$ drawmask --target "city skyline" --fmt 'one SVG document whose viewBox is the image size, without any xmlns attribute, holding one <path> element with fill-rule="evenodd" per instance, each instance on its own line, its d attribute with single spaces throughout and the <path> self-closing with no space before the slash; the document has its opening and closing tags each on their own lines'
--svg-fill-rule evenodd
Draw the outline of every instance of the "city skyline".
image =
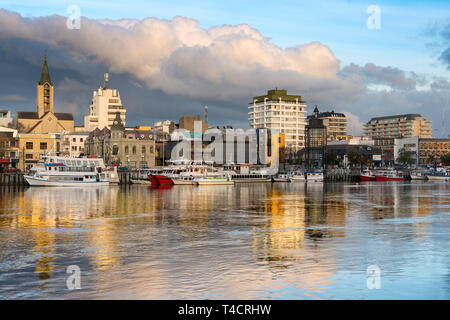
<svg viewBox="0 0 450 320">
<path fill-rule="evenodd" d="M 333 2 L 319 14 L 318 4 L 305 3 L 303 9 L 318 18 L 333 14 L 334 18 L 323 24 L 318 20 L 303 33 L 304 22 L 294 23 L 290 16 L 285 23 L 276 24 L 282 19 L 276 15 L 273 22 L 259 23 L 257 17 L 266 17 L 272 9 L 276 13 L 290 5 L 294 8 L 300 8 L 296 2 L 282 3 L 278 9 L 271 5 L 251 10 L 250 3 L 245 4 L 242 11 L 234 16 L 218 5 L 194 2 L 193 7 L 204 5 L 204 10 L 187 10 L 184 2 L 167 4 L 148 14 L 136 11 L 140 2 L 132 2 L 126 6 L 114 5 L 112 10 L 98 10 L 101 4 L 91 5 L 83 1 L 70 3 L 80 6 L 82 17 L 81 30 L 70 30 L 65 27 L 68 3 L 63 1 L 40 8 L 27 5 L 27 10 L 18 2 L 2 1 L 0 13 L 0 37 L 4 44 L 0 48 L 1 68 L 0 79 L 5 84 L 0 90 L 0 108 L 15 111 L 35 108 L 35 95 L 34 88 L 45 48 L 49 58 L 49 67 L 56 87 L 55 106 L 61 111 L 74 113 L 75 124 L 81 124 L 84 115 L 88 114 L 91 94 L 102 83 L 103 73 L 111 73 L 111 86 L 120 90 L 124 106 L 129 112 L 130 126 L 168 119 L 175 120 L 184 114 L 201 114 L 206 103 L 211 125 L 229 124 L 247 128 L 247 104 L 254 96 L 258 96 L 275 87 L 287 89 L 290 93 L 301 95 L 308 104 L 307 113 L 311 114 L 316 103 L 322 111 L 333 110 L 347 114 L 349 134 L 362 134 L 361 125 L 376 116 L 398 114 L 417 113 L 434 122 L 433 136 L 441 136 L 442 111 L 450 95 L 450 84 L 448 80 L 448 26 L 446 19 L 448 4 L 440 1 L 434 2 L 433 8 L 426 9 L 418 2 L 389 4 L 382 1 L 378 4 L 381 10 L 381 25 L 379 30 L 369 30 L 366 25 L 368 3 L 349 1 L 339 7 Z M 361 12 L 357 17 L 340 24 L 340 30 L 327 28 L 356 12 Z M 102 47 L 94 41 L 85 41 L 86 34 L 101 42 L 101 34 L 110 46 Z M 355 30 L 333 40 L 328 35 L 350 30 Z M 219 11 L 223 13 L 214 18 L 204 12 Z M 415 21 L 408 21 L 405 16 L 414 12 Z"/>
</svg>

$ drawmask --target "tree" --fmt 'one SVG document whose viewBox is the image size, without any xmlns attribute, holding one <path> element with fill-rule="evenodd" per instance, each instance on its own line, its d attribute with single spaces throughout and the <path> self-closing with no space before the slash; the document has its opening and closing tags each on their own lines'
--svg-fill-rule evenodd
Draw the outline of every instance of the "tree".
<svg viewBox="0 0 450 320">
<path fill-rule="evenodd" d="M 413 164 L 414 162 L 414 153 L 415 152 L 406 150 L 403 148 L 399 151 L 399 155 L 397 159 L 396 160 L 397 162 L 402 164 L 404 165 L 409 164 Z"/>
<path fill-rule="evenodd" d="M 338 155 L 334 152 L 328 152 L 326 155 L 326 164 L 329 165 L 337 165 L 339 162 L 337 156 Z"/>
<path fill-rule="evenodd" d="M 446 153 L 448 154 L 442 155 L 440 159 L 442 164 L 448 166 L 446 165 L 450 165 L 450 153 Z"/>
<path fill-rule="evenodd" d="M 436 159 L 434 155 L 430 154 L 428 157 L 428 160 L 430 164 L 436 164 Z"/>
<path fill-rule="evenodd" d="M 351 150 L 347 153 L 348 161 L 352 164 L 359 164 L 361 160 L 361 156 L 357 151 Z"/>
</svg>

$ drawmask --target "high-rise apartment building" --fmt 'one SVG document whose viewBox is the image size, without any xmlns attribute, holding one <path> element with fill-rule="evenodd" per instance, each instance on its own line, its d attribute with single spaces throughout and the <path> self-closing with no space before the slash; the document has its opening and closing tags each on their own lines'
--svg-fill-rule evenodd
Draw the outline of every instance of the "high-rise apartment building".
<svg viewBox="0 0 450 320">
<path fill-rule="evenodd" d="M 273 89 L 268 91 L 266 95 L 254 97 L 253 102 L 249 103 L 249 110 L 248 114 L 249 126 L 252 128 L 267 128 L 277 130 L 285 135 L 285 146 L 287 152 L 303 149 L 305 145 L 306 108 L 307 106 L 300 96 L 296 95 L 288 95 L 286 90 Z"/>
<path fill-rule="evenodd" d="M 86 116 L 84 121 L 85 131 L 92 131 L 96 128 L 102 129 L 106 127 L 106 128 L 110 129 L 118 112 L 119 112 L 122 123 L 125 124 L 126 118 L 126 111 L 123 107 L 119 92 L 117 89 L 109 89 L 108 85 L 109 81 L 109 76 L 107 72 L 105 75 L 105 82 L 104 86 L 93 92 L 93 96 L 90 108 L 90 114 Z"/>
<path fill-rule="evenodd" d="M 388 138 L 396 138 L 417 136 L 420 138 L 432 138 L 432 121 L 426 119 L 419 114 L 404 114 L 402 115 L 387 116 L 372 118 L 364 127 L 364 134 L 371 137 Z"/>
</svg>

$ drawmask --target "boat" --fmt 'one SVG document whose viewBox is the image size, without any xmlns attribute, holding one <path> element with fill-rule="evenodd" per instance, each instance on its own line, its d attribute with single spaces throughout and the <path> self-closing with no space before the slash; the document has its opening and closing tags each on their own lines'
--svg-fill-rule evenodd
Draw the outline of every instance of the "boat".
<svg viewBox="0 0 450 320">
<path fill-rule="evenodd" d="M 232 180 L 237 183 L 248 183 L 271 182 L 272 180 L 272 176 L 278 173 L 270 168 L 253 168 L 251 164 L 228 164 L 223 165 L 220 169 L 224 173 L 230 174 Z"/>
<path fill-rule="evenodd" d="M 411 180 L 427 180 L 427 173 L 422 171 L 412 171 L 410 174 Z"/>
<path fill-rule="evenodd" d="M 43 156 L 38 164 L 31 169 L 28 174 L 23 177 L 30 186 L 47 186 L 58 187 L 103 186 L 109 185 L 109 175 L 104 164 L 103 159 L 99 158 L 73 158 L 54 156 Z M 115 171 L 117 177 L 117 172 Z"/>
<path fill-rule="evenodd" d="M 210 176 L 198 177 L 194 179 L 194 182 L 198 185 L 234 185 L 234 182 L 229 175 L 224 175 L 226 176 Z"/>
<path fill-rule="evenodd" d="M 156 174 L 151 174 L 149 175 L 149 179 L 150 181 L 152 186 L 170 185 L 174 185 L 174 183 L 172 179 L 172 177 L 166 175 Z"/>
<path fill-rule="evenodd" d="M 450 179 L 450 172 L 446 171 L 448 172 L 443 171 L 445 172 L 437 172 L 427 173 L 426 176 L 428 180 L 441 181 L 449 181 Z"/>
<path fill-rule="evenodd" d="M 305 177 L 305 173 L 298 171 L 290 174 L 290 182 L 304 182 L 306 181 Z"/>
<path fill-rule="evenodd" d="M 275 175 L 272 179 L 272 182 L 291 182 L 290 175 L 288 174 L 280 174 L 276 176 Z"/>
<path fill-rule="evenodd" d="M 321 182 L 324 180 L 324 176 L 322 171 L 307 171 L 306 174 L 306 181 L 309 182 Z"/>
<path fill-rule="evenodd" d="M 404 181 L 404 178 L 401 173 L 398 172 L 394 170 L 379 170 L 375 175 L 375 181 Z"/>
<path fill-rule="evenodd" d="M 365 170 L 361 171 L 360 176 L 361 181 L 375 181 L 375 176 L 373 172 L 372 171 L 368 169 L 363 169 Z"/>
</svg>

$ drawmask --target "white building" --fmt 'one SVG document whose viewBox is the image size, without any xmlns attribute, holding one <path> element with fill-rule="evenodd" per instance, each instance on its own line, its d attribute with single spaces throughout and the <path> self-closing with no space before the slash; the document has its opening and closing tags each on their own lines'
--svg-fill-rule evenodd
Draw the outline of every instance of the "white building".
<svg viewBox="0 0 450 320">
<path fill-rule="evenodd" d="M 84 125 L 86 131 L 92 131 L 96 128 L 102 129 L 106 126 L 110 130 L 117 112 L 119 112 L 121 120 L 125 125 L 126 115 L 126 111 L 123 107 L 119 92 L 117 89 L 109 89 L 108 86 L 109 76 L 107 72 L 105 75 L 105 85 L 97 90 L 93 92 L 93 96 L 90 108 L 90 115 L 85 116 Z"/>
<path fill-rule="evenodd" d="M 5 127 L 11 127 L 13 122 L 10 111 L 6 110 L 0 110 L 0 126 Z"/>
<path fill-rule="evenodd" d="M 287 152 L 293 151 L 297 151 L 305 147 L 305 126 L 307 125 L 306 118 L 306 109 L 307 105 L 301 100 L 301 96 L 291 95 L 287 95 L 286 90 L 276 90 L 269 90 L 266 96 L 253 97 L 253 102 L 249 103 L 249 110 L 248 114 L 249 126 L 252 128 L 267 128 L 276 130 L 285 135 L 285 146 Z"/>
<path fill-rule="evenodd" d="M 89 132 L 63 132 L 61 137 L 63 148 L 63 152 L 64 156 L 74 157 L 78 157 L 82 154 L 84 154 L 85 148 L 85 142 L 89 135 Z"/>
<path fill-rule="evenodd" d="M 170 126 L 172 122 L 173 121 L 167 120 L 163 121 L 155 122 L 154 125 L 154 130 L 160 132 L 170 133 Z"/>
</svg>

